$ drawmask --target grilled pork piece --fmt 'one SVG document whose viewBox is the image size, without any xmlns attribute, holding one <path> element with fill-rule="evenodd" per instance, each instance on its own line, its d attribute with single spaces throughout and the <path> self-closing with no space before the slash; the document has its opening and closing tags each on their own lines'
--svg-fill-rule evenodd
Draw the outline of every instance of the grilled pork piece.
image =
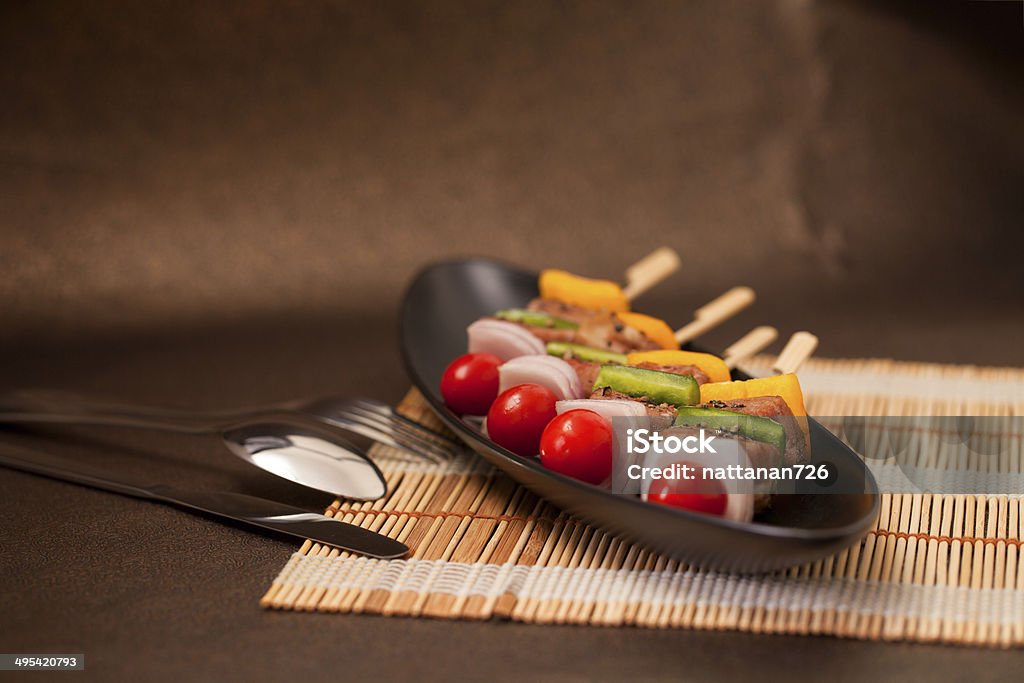
<svg viewBox="0 0 1024 683">
<path fill-rule="evenodd" d="M 584 390 L 588 392 L 592 389 L 602 366 L 601 363 L 590 361 L 582 361 L 574 359 L 570 357 L 565 359 L 575 371 Z"/>
<path fill-rule="evenodd" d="M 527 310 L 543 313 L 559 318 L 577 323 L 581 323 L 593 317 L 597 311 L 593 309 L 576 306 L 564 303 L 560 301 L 549 299 L 535 298 L 528 304 Z"/>
<path fill-rule="evenodd" d="M 520 326 L 545 343 L 552 342 L 558 342 L 575 343 L 577 340 L 577 330 L 534 326 L 512 321 L 505 320 L 504 322 L 511 322 Z M 488 319 L 500 320 L 497 318 L 489 318 Z"/>
<path fill-rule="evenodd" d="M 777 396 L 764 396 L 724 401 L 711 401 L 703 407 L 734 411 L 750 415 L 773 418 L 783 425 L 786 431 L 787 441 L 785 460 L 786 465 L 806 463 L 808 459 L 804 432 L 799 423 L 800 419 L 795 417 L 783 398 Z"/>
<path fill-rule="evenodd" d="M 688 375 L 693 377 L 699 385 L 709 382 L 710 379 L 701 369 L 694 365 L 666 365 L 649 362 L 643 362 L 634 366 L 639 368 L 653 370 L 680 375 Z"/>
<path fill-rule="evenodd" d="M 667 426 L 673 421 L 677 414 L 677 409 L 673 406 L 666 404 L 655 404 L 649 403 L 642 397 L 634 397 L 614 390 L 609 387 L 603 387 L 593 391 L 588 398 L 595 399 L 630 400 L 643 402 L 649 417 L 655 418 L 659 418 L 656 428 Z"/>
<path fill-rule="evenodd" d="M 574 306 L 557 301 L 541 299 L 534 299 L 527 307 L 530 311 L 546 313 L 553 316 L 578 323 L 579 329 L 569 330 L 570 338 L 549 339 L 540 337 L 546 341 L 569 341 L 591 347 L 608 350 L 618 353 L 660 349 L 659 345 L 645 336 L 642 332 L 626 325 L 613 313 Z M 554 331 L 540 328 L 546 334 Z M 536 328 L 530 330 L 537 334 Z"/>
<path fill-rule="evenodd" d="M 603 364 L 592 361 L 582 361 L 569 357 L 565 359 L 575 370 L 585 390 L 590 390 L 593 386 Z M 682 366 L 664 365 L 646 362 L 637 365 L 638 368 L 656 370 L 676 374 L 693 376 L 699 385 L 709 381 L 707 375 L 695 366 L 689 365 Z"/>
<path fill-rule="evenodd" d="M 624 324 L 615 314 L 601 311 L 589 319 L 580 323 L 576 336 L 576 343 L 595 348 L 604 349 L 618 353 L 627 353 L 635 351 L 655 350 L 661 348 L 658 344 L 649 339 L 640 331 Z"/>
</svg>

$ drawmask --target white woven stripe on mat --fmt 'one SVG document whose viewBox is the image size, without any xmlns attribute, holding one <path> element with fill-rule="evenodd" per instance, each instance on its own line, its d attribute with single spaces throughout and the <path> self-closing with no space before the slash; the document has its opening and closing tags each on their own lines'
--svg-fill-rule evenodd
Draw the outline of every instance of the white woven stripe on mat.
<svg viewBox="0 0 1024 683">
<path fill-rule="evenodd" d="M 875 396 L 948 402 L 954 396 L 958 401 L 1006 404 L 1024 404 L 1024 383 L 1021 370 L 1013 368 L 981 368 L 932 364 L 913 364 L 881 359 L 870 361 L 826 361 L 827 364 L 812 359 L 799 373 L 801 387 L 806 395 Z M 758 357 L 743 365 L 743 369 L 757 376 L 771 374 L 772 357 Z"/>
<path fill-rule="evenodd" d="M 496 597 L 512 593 L 520 600 L 550 600 L 594 602 L 612 605 L 636 601 L 656 606 L 715 605 L 721 608 L 755 608 L 822 613 L 830 612 L 940 620 L 952 623 L 974 623 L 1015 627 L 1024 631 L 1024 591 L 1013 589 L 976 589 L 960 586 L 941 586 L 772 575 L 767 577 L 741 576 L 691 570 L 646 571 L 514 565 L 476 564 L 417 559 L 384 561 L 352 556 L 335 558 L 294 554 L 277 580 L 291 584 L 329 589 L 447 594 L 462 597 Z"/>
</svg>

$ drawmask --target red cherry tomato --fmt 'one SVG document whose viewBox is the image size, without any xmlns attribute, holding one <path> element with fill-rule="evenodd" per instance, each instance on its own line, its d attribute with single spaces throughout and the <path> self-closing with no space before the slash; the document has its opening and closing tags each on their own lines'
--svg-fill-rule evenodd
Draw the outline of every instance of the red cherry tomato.
<svg viewBox="0 0 1024 683">
<path fill-rule="evenodd" d="M 555 404 L 558 398 L 549 388 L 535 384 L 522 384 L 513 387 L 500 394 L 491 406 L 487 414 L 487 432 L 491 439 L 502 446 L 521 456 L 532 456 L 538 453 L 541 435 L 547 425 L 556 415 Z"/>
<path fill-rule="evenodd" d="M 614 436 L 611 425 L 597 413 L 589 410 L 579 409 L 568 411 L 554 418 L 546 427 L 541 437 L 540 448 L 541 462 L 549 469 L 592 484 L 601 484 L 611 475 Z"/>
<path fill-rule="evenodd" d="M 469 353 L 456 358 L 446 369 L 441 380 L 441 392 L 447 406 L 458 414 L 485 415 L 498 394 L 499 384 L 498 366 L 503 362 L 498 356 L 487 353 Z"/>
<path fill-rule="evenodd" d="M 728 495 L 721 481 L 702 478 L 702 467 L 692 462 L 680 462 L 679 465 L 690 465 L 693 469 L 694 479 L 669 479 L 655 478 L 651 482 L 647 498 L 648 502 L 675 507 L 717 516 L 724 516 L 728 502 Z"/>
</svg>

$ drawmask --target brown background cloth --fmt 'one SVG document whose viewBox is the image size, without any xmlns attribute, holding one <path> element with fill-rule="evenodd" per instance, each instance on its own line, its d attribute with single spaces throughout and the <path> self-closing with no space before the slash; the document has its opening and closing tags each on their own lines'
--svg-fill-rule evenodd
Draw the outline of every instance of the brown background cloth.
<svg viewBox="0 0 1024 683">
<path fill-rule="evenodd" d="M 1020 7 L 1015 3 L 788 3 L 244 3 L 233 8 L 199 3 L 4 3 L 0 13 L 0 346 L 5 359 L 0 388 L 50 387 L 179 406 L 214 407 L 322 393 L 355 393 L 396 400 L 406 385 L 394 336 L 401 289 L 418 268 L 434 259 L 472 253 L 610 278 L 655 246 L 668 243 L 684 254 L 684 270 L 641 302 L 643 309 L 681 323 L 696 306 L 733 284 L 752 284 L 761 295 L 757 307 L 706 338 L 717 349 L 757 323 L 819 332 L 824 355 L 1023 365 L 1024 283 L 1019 265 L 1024 194 L 1024 89 Z M 92 675 L 254 680 L 310 676 L 534 679 L 647 678 L 829 675 L 837 680 L 924 675 L 1006 678 L 1016 654 L 731 634 L 558 628 L 261 612 L 255 603 L 294 545 L 167 509 L 3 470 L 0 652 L 85 652 Z M 4 439 L 174 483 L 247 492 L 319 509 L 326 497 L 274 479 L 232 458 L 211 438 L 183 438 L 94 429 L 7 430 Z"/>
</svg>

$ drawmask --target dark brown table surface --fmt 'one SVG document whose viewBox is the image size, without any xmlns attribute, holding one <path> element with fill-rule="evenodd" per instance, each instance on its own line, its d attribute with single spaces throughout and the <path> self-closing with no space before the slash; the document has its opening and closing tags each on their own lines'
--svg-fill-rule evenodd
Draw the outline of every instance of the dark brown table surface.
<svg viewBox="0 0 1024 683">
<path fill-rule="evenodd" d="M 1024 141 L 1020 14 L 1014 3 L 936 4 L 932 11 L 871 3 L 503 4 L 247 3 L 231 10 L 202 4 L 96 3 L 39 6 L 15 2 L 0 11 L 0 390 L 58 388 L 177 406 L 216 407 L 322 393 L 353 393 L 397 401 L 407 386 L 396 345 L 397 308 L 404 283 L 428 261 L 468 252 L 610 276 L 657 244 L 670 243 L 687 257 L 685 270 L 645 299 L 642 308 L 675 321 L 728 286 L 744 282 L 758 288 L 759 306 L 704 340 L 718 349 L 754 324 L 813 330 L 822 338 L 821 354 L 1022 366 L 1024 301 L 1020 261 Z M 415 680 L 938 679 L 1004 680 L 1019 674 L 1020 652 L 685 631 L 547 627 L 260 611 L 257 601 L 296 546 L 168 508 L 1 470 L 0 652 L 84 652 L 95 680 Z M 4 440 L 174 483 L 247 492 L 320 509 L 328 498 L 246 467 L 212 440 L 93 429 L 5 430 Z"/>
</svg>

